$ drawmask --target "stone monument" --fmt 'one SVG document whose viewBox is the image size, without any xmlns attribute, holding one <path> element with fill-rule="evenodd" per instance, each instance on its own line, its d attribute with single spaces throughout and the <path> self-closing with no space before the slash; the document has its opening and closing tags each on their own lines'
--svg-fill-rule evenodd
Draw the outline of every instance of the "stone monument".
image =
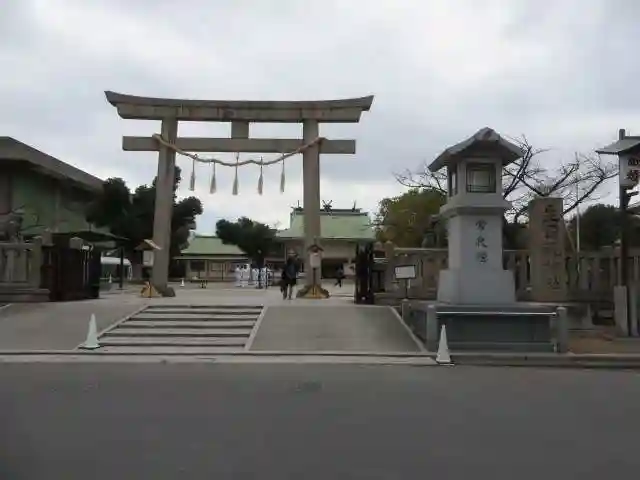
<svg viewBox="0 0 640 480">
<path fill-rule="evenodd" d="M 505 140 L 490 128 L 484 128 L 468 139 L 447 149 L 433 161 L 429 168 L 433 173 L 446 167 L 448 172 L 448 201 L 440 210 L 440 217 L 448 222 L 448 268 L 440 272 L 437 296 L 439 302 L 458 304 L 507 304 L 516 302 L 513 273 L 503 268 L 502 228 L 504 212 L 511 206 L 503 197 L 501 180 L 503 167 L 523 156 L 521 148 Z"/>
<path fill-rule="evenodd" d="M 565 243 L 566 235 L 563 217 L 563 198 L 540 197 L 531 201 L 529 205 L 529 227 L 528 231 L 529 241 L 531 290 L 531 300 L 539 302 L 562 302 L 567 300 L 567 271 L 565 267 Z"/>
<path fill-rule="evenodd" d="M 116 108 L 122 119 L 161 120 L 161 134 L 150 137 L 123 137 L 123 151 L 159 151 L 153 240 L 160 248 L 155 254 L 150 282 L 163 294 L 168 293 L 167 285 L 170 248 L 169 247 L 173 196 L 172 192 L 176 153 L 188 156 L 196 161 L 198 157 L 187 152 L 276 153 L 284 154 L 279 159 L 269 162 L 251 160 L 229 165 L 222 161 L 210 159 L 208 163 L 221 165 L 234 166 L 251 163 L 261 166 L 282 162 L 284 174 L 284 159 L 299 153 L 303 156 L 304 239 L 306 251 L 322 238 L 320 227 L 320 154 L 355 154 L 355 140 L 329 140 L 319 136 L 319 123 L 358 123 L 362 112 L 370 110 L 374 96 L 347 99 L 320 101 L 225 101 L 157 98 L 128 95 L 105 91 L 107 101 Z M 231 138 L 216 138 L 178 137 L 178 121 L 227 122 L 231 124 Z M 302 139 L 249 138 L 251 123 L 302 123 Z M 311 273 L 310 257 L 305 255 L 305 291 L 309 291 L 314 284 L 320 284 L 321 267 L 316 269 L 316 279 Z M 215 191 L 215 172 L 212 178 L 211 191 Z M 233 190 L 237 194 L 237 175 Z M 281 181 L 281 190 L 284 184 L 284 175 Z M 263 190 L 259 181 L 258 191 Z"/>
</svg>

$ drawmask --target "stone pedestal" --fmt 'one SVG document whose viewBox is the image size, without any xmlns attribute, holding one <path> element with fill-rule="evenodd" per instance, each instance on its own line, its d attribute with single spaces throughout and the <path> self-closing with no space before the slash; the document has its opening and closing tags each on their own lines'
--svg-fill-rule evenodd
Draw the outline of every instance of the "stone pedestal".
<svg viewBox="0 0 640 480">
<path fill-rule="evenodd" d="M 515 302 L 515 292 L 512 272 L 489 269 L 485 272 L 449 269 L 441 271 L 439 279 L 439 284 L 437 298 L 439 302 L 458 304 L 492 305 L 509 304 Z"/>
<path fill-rule="evenodd" d="M 502 208 L 497 208 L 495 212 L 480 215 L 470 214 L 457 214 L 449 219 L 448 227 L 449 233 L 449 260 L 448 269 L 440 271 L 437 301 L 461 304 L 506 304 L 515 302 L 515 291 L 513 274 L 503 268 L 502 249 Z"/>
</svg>

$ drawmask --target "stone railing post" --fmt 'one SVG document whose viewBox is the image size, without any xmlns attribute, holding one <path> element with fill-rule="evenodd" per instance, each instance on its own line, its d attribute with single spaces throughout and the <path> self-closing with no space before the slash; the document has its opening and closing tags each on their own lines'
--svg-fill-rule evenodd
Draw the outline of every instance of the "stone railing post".
<svg viewBox="0 0 640 480">
<path fill-rule="evenodd" d="M 391 292 L 395 290 L 395 267 L 396 263 L 395 250 L 395 246 L 393 242 L 389 241 L 384 243 L 384 252 L 386 260 L 386 266 L 384 278 L 384 287 L 386 292 Z"/>
</svg>

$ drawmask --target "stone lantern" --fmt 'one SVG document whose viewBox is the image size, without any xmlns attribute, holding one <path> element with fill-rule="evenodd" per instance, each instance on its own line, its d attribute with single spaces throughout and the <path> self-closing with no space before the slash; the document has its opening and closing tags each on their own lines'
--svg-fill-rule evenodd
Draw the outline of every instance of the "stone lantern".
<svg viewBox="0 0 640 480">
<path fill-rule="evenodd" d="M 447 222 L 448 236 L 448 269 L 440 271 L 437 296 L 438 302 L 455 304 L 496 305 L 510 304 L 516 302 L 513 273 L 503 268 L 503 256 L 502 233 L 504 212 L 512 206 L 503 197 L 501 180 L 503 167 L 522 157 L 524 153 L 520 147 L 506 140 L 490 128 L 483 128 L 470 138 L 447 149 L 430 164 L 429 170 L 434 172 L 447 168 L 448 194 L 447 203 L 441 207 L 439 218 Z"/>
</svg>

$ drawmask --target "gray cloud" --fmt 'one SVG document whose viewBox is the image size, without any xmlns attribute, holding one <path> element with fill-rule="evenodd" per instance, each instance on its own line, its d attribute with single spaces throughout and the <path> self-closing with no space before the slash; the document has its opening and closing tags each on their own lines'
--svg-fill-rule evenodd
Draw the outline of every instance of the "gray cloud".
<svg viewBox="0 0 640 480">
<path fill-rule="evenodd" d="M 390 173 L 435 157 L 441 150 L 487 125 L 510 137 L 525 134 L 536 146 L 557 148 L 547 161 L 554 162 L 576 150 L 588 151 L 611 140 L 621 126 L 632 130 L 640 121 L 640 92 L 635 86 L 640 70 L 631 50 L 640 38 L 635 22 L 640 6 L 634 0 L 548 1 L 467 1 L 370 0 L 366 2 L 316 1 L 185 0 L 179 4 L 168 0 L 56 0 L 5 0 L 0 17 L 0 133 L 16 137 L 99 176 L 122 176 L 133 185 L 152 181 L 156 167 L 154 155 L 120 151 L 121 135 L 149 135 L 160 127 L 152 122 L 122 121 L 103 97 L 106 89 L 141 95 L 222 99 L 328 99 L 376 94 L 374 105 L 358 125 L 323 126 L 323 134 L 336 138 L 357 138 L 358 154 L 354 157 L 322 157 L 323 196 L 332 196 L 335 205 L 351 204 L 359 194 L 362 206 L 373 210 L 379 197 L 401 192 Z M 300 163 L 294 158 L 287 163 L 287 194 L 277 195 L 279 170 L 269 170 L 264 197 L 255 196 L 256 171 L 241 172 L 241 197 L 230 196 L 232 172 L 220 172 L 218 195 L 207 196 L 208 169 L 198 168 L 198 192 L 202 197 L 207 211 L 199 225 L 210 231 L 216 218 L 246 214 L 270 221 L 286 221 L 288 210 L 300 197 Z M 181 124 L 183 135 L 228 135 L 228 125 Z M 255 135 L 298 136 L 299 126 L 255 126 Z M 189 161 L 180 160 L 181 167 L 189 169 Z"/>
</svg>

